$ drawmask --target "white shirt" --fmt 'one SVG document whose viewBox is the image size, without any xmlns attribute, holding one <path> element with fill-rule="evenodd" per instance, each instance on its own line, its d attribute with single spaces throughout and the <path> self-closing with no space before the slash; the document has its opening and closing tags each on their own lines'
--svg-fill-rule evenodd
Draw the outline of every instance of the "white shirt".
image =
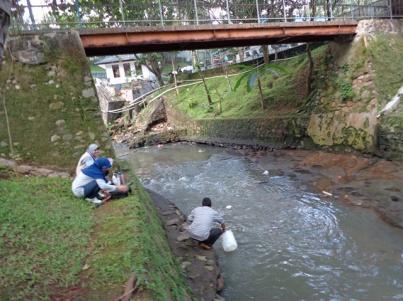
<svg viewBox="0 0 403 301">
<path fill-rule="evenodd" d="M 104 190 L 111 192 L 116 190 L 118 188 L 114 185 L 108 184 L 105 180 L 101 179 L 96 179 L 96 180 L 86 175 L 82 172 L 80 171 L 74 180 L 72 184 L 72 190 L 73 194 L 77 197 L 84 197 L 84 186 L 89 183 L 95 180 L 99 187 Z"/>
<path fill-rule="evenodd" d="M 76 175 L 78 175 L 81 170 L 94 164 L 94 158 L 87 152 L 85 152 L 80 158 L 77 165 L 76 170 Z"/>
<path fill-rule="evenodd" d="M 223 224 L 224 220 L 223 217 L 216 211 L 210 207 L 206 206 L 201 206 L 203 207 L 198 207 L 192 210 L 191 214 L 188 217 L 188 221 L 192 222 L 190 226 L 188 227 L 188 231 L 191 237 L 199 241 L 203 241 L 207 239 L 210 235 L 210 231 L 213 227 L 215 223 Z"/>
</svg>

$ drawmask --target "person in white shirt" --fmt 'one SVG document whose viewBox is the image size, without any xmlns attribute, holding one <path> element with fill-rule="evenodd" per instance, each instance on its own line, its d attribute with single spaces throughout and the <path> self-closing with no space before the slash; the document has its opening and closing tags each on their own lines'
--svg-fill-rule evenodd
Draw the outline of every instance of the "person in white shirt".
<svg viewBox="0 0 403 301">
<path fill-rule="evenodd" d="M 210 198 L 203 198 L 202 202 L 202 206 L 197 208 L 193 209 L 187 219 L 187 221 L 191 223 L 187 230 L 191 238 L 192 238 L 198 241 L 201 248 L 208 250 L 210 250 L 215 242 L 221 235 L 225 230 L 225 226 L 223 217 L 216 211 L 211 208 L 211 202 Z M 222 225 L 219 228 L 214 225 L 218 224 Z"/>
<path fill-rule="evenodd" d="M 78 162 L 76 169 L 76 176 L 78 175 L 81 170 L 92 165 L 97 157 L 99 157 L 99 156 L 101 152 L 98 145 L 96 144 L 90 144 L 87 149 L 85 153 L 81 156 Z"/>
<path fill-rule="evenodd" d="M 107 195 L 122 194 L 127 193 L 129 189 L 127 185 L 117 185 L 109 184 L 106 178 L 106 176 L 109 172 L 112 166 L 111 160 L 105 157 L 101 157 L 96 159 L 92 165 L 81 170 L 78 174 L 74 180 L 72 184 L 72 191 L 75 196 L 79 198 L 85 198 L 94 204 L 99 205 L 104 202 L 98 198 L 99 193 L 102 189 Z"/>
</svg>

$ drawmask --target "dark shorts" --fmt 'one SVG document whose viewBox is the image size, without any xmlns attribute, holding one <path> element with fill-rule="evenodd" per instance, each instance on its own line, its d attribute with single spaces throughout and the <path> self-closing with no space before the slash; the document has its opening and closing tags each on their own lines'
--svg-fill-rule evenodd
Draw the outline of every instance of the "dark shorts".
<svg viewBox="0 0 403 301">
<path fill-rule="evenodd" d="M 220 228 L 213 228 L 210 230 L 210 234 L 208 238 L 204 241 L 201 242 L 205 244 L 211 246 L 216 242 L 216 240 L 223 234 L 223 230 Z"/>
</svg>

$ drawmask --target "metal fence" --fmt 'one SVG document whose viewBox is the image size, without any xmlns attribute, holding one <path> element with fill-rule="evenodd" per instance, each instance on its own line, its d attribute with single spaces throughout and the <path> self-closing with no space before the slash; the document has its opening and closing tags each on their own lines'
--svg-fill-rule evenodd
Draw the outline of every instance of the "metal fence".
<svg viewBox="0 0 403 301">
<path fill-rule="evenodd" d="M 402 0 L 303 0 L 299 1 L 285 0 L 251 0 L 247 1 L 237 0 L 219 0 L 215 1 L 197 0 L 140 0 L 129 2 L 124 0 L 102 3 L 97 2 L 91 6 L 82 4 L 77 0 L 57 1 L 43 0 L 50 4 L 28 5 L 31 1 L 25 0 L 24 3 L 15 5 L 12 10 L 12 31 L 73 28 L 95 28 L 141 26 L 180 26 L 210 24 L 230 24 L 284 22 L 323 21 L 351 19 L 355 20 L 364 19 L 402 17 Z"/>
</svg>

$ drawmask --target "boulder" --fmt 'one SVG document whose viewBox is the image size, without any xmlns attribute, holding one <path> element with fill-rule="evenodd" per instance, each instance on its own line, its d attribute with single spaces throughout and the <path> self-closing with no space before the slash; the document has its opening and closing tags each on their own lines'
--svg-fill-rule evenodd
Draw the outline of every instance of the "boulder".
<svg viewBox="0 0 403 301">
<path fill-rule="evenodd" d="M 56 135 L 52 135 L 50 141 L 51 139 L 52 144 L 53 143 L 57 141 L 60 140 L 60 136 Z"/>
<path fill-rule="evenodd" d="M 149 130 L 152 126 L 161 122 L 165 122 L 167 119 L 166 111 L 165 108 L 164 101 L 161 97 L 160 99 L 156 100 L 150 104 L 149 104 L 147 108 L 143 110 L 143 111 L 136 120 L 135 126 L 141 131 L 145 131 Z"/>
<path fill-rule="evenodd" d="M 58 102 L 52 103 L 49 105 L 49 109 L 52 110 L 60 110 L 62 107 L 63 109 L 64 103 L 60 101 Z"/>
<path fill-rule="evenodd" d="M 64 127 L 66 122 L 64 121 L 66 120 L 61 119 L 59 121 L 58 119 L 55 123 L 57 127 Z"/>
<path fill-rule="evenodd" d="M 95 90 L 91 87 L 92 88 L 83 89 L 82 92 L 82 96 L 85 98 L 95 97 Z"/>
<path fill-rule="evenodd" d="M 45 56 L 43 52 L 37 49 L 33 48 L 26 50 L 21 50 L 16 52 L 16 57 L 18 61 L 24 64 L 32 65 L 36 65 L 46 63 L 46 61 Z"/>
</svg>

